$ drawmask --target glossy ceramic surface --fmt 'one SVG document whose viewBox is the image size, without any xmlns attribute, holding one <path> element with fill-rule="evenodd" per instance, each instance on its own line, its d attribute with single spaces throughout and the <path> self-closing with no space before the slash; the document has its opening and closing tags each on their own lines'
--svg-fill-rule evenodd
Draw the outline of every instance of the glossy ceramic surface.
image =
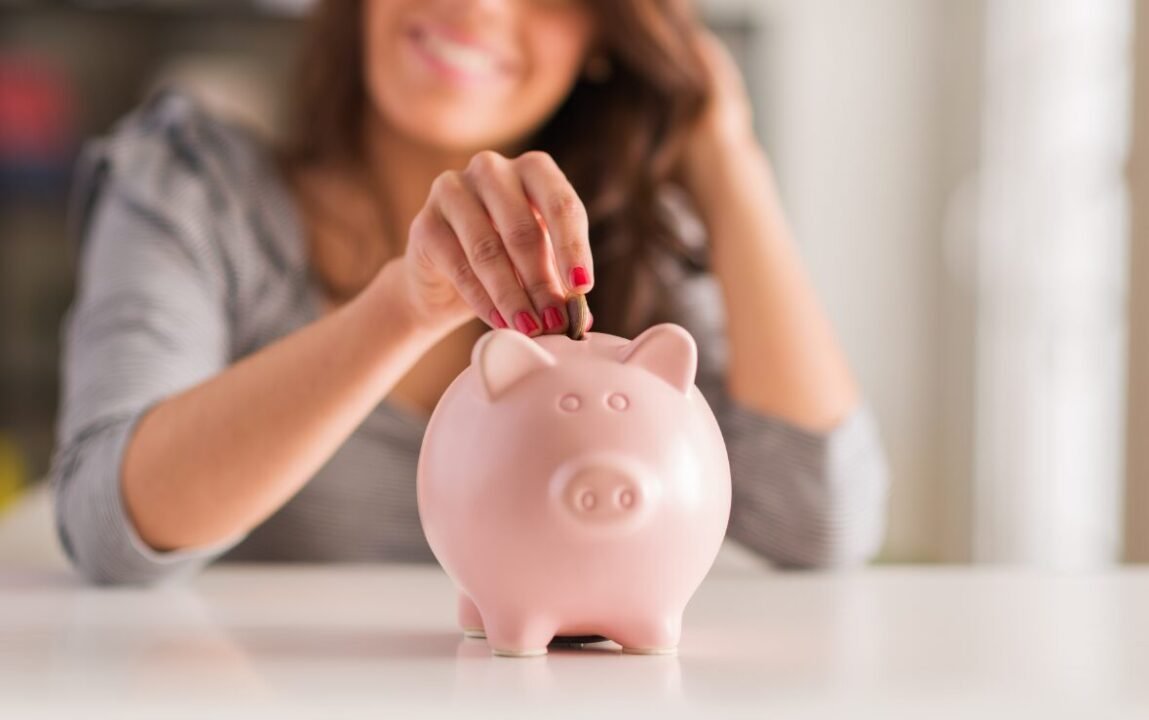
<svg viewBox="0 0 1149 720">
<path fill-rule="evenodd" d="M 715 416 L 694 384 L 698 352 L 691 336 L 679 326 L 667 324 L 652 327 L 632 341 L 597 332 L 578 342 L 562 336 L 527 337 L 511 330 L 494 330 L 476 342 L 470 367 L 447 389 L 429 421 L 419 462 L 418 487 L 420 514 L 431 548 L 458 587 L 460 624 L 472 635 L 485 635 L 496 654 L 541 655 L 554 635 L 601 635 L 616 641 L 630 652 L 671 653 L 679 643 L 683 609 L 712 564 L 727 529 L 731 497 L 728 457 Z"/>
</svg>

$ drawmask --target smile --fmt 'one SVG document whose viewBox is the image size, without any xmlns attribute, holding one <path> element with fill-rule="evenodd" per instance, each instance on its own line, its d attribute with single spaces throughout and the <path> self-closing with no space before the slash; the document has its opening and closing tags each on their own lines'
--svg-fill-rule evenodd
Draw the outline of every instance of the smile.
<svg viewBox="0 0 1149 720">
<path fill-rule="evenodd" d="M 412 30 L 410 37 L 416 49 L 426 62 L 441 73 L 455 80 L 473 81 L 494 79 L 504 74 L 506 68 L 500 57 L 488 50 L 473 44 L 455 41 L 444 34 L 423 27 Z"/>
</svg>

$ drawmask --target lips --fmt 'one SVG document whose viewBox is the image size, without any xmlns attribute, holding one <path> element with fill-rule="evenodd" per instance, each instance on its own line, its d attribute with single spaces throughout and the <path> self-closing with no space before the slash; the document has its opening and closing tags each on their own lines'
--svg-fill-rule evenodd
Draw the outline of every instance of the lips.
<svg viewBox="0 0 1149 720">
<path fill-rule="evenodd" d="M 421 56 L 431 65 L 442 73 L 454 79 L 465 80 L 488 80 L 498 78 L 507 72 L 507 64 L 499 54 L 478 44 L 458 39 L 441 30 L 426 26 L 414 28 L 410 34 L 410 39 Z"/>
</svg>

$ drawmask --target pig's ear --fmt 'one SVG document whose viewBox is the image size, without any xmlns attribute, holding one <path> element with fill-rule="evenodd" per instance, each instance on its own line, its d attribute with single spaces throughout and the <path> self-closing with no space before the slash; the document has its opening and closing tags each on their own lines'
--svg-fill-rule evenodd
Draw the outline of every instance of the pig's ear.
<svg viewBox="0 0 1149 720">
<path fill-rule="evenodd" d="M 666 381 L 679 391 L 685 394 L 693 386 L 697 368 L 697 349 L 694 339 L 686 330 L 676 324 L 664 323 L 649 328 L 623 348 L 621 356 L 621 363 L 641 367 Z"/>
<path fill-rule="evenodd" d="M 555 358 L 538 344 L 520 332 L 508 329 L 495 329 L 480 337 L 472 350 L 472 365 L 476 368 L 489 399 L 494 401 L 514 384 L 531 373 L 555 364 Z"/>
</svg>

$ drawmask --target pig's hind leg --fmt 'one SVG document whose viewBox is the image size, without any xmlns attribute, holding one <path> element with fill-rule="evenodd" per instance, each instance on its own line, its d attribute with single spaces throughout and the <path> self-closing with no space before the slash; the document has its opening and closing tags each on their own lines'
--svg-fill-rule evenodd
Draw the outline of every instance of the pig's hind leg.
<svg viewBox="0 0 1149 720">
<path fill-rule="evenodd" d="M 459 624 L 465 636 L 475 638 L 486 638 L 482 616 L 475 604 L 464 592 L 459 592 L 458 599 L 458 618 Z"/>
<path fill-rule="evenodd" d="M 623 652 L 633 654 L 671 654 L 676 652 L 681 636 L 682 612 L 668 612 L 663 614 L 643 615 L 632 617 L 619 623 L 608 637 L 623 647 Z"/>
<path fill-rule="evenodd" d="M 505 610 L 498 612 L 489 611 L 484 614 L 486 634 L 489 646 L 495 655 L 514 657 L 525 657 L 543 655 L 547 654 L 547 647 L 553 638 L 557 628 L 553 621 L 532 613 Z"/>
</svg>

